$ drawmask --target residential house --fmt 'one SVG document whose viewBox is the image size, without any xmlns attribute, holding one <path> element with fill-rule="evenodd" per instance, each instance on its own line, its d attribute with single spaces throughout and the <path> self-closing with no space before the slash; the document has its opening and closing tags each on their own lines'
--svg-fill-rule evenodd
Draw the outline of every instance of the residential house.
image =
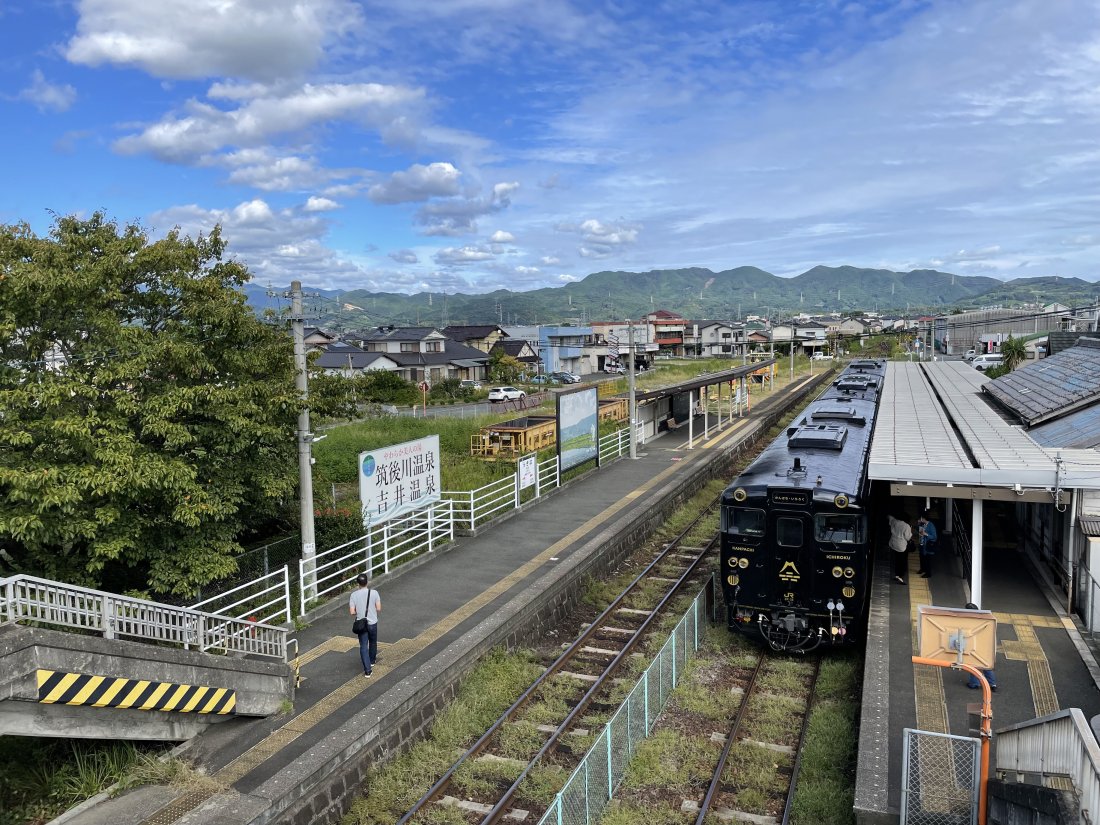
<svg viewBox="0 0 1100 825">
<path fill-rule="evenodd" d="M 744 347 L 744 327 L 725 321 L 701 320 L 691 322 L 685 330 L 685 352 L 701 357 L 729 357 L 740 356 Z"/>
<path fill-rule="evenodd" d="M 685 353 L 685 330 L 689 322 L 681 316 L 667 310 L 662 309 L 648 314 L 645 319 L 649 327 L 648 341 L 652 341 L 658 345 L 658 354 L 671 357 L 683 357 Z"/>
<path fill-rule="evenodd" d="M 505 355 L 513 357 L 524 367 L 524 371 L 529 374 L 536 374 L 540 371 L 540 367 L 537 346 L 522 338 L 505 337 L 500 339 L 493 345 L 491 353 L 499 351 Z"/>
<path fill-rule="evenodd" d="M 363 349 L 370 353 L 383 353 L 398 366 L 396 370 L 405 380 L 415 383 L 426 380 L 430 383 L 450 378 L 461 379 L 486 380 L 488 354 L 477 349 L 450 340 L 435 328 L 382 326 L 373 331 L 359 335 Z"/>
<path fill-rule="evenodd" d="M 305 350 L 307 353 L 325 349 L 331 344 L 338 341 L 338 336 L 334 334 L 317 327 L 304 327 L 304 338 Z"/>
<path fill-rule="evenodd" d="M 507 333 L 499 325 L 453 325 L 442 328 L 442 333 L 451 340 L 479 350 L 486 353 L 491 352 L 495 344 L 507 337 Z"/>
<path fill-rule="evenodd" d="M 357 346 L 340 341 L 335 341 L 317 355 L 312 362 L 314 366 L 330 374 L 336 374 L 351 378 L 367 370 L 398 371 L 400 366 L 382 352 L 368 352 Z"/>
</svg>

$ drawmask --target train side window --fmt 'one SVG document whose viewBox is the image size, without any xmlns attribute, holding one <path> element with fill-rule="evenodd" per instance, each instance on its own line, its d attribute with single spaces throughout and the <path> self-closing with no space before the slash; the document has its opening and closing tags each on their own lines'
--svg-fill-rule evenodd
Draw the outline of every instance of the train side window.
<svg viewBox="0 0 1100 825">
<path fill-rule="evenodd" d="M 818 543 L 849 544 L 860 544 L 865 542 L 864 529 L 865 521 L 862 516 L 853 515 L 817 514 L 815 518 L 815 538 Z"/>
<path fill-rule="evenodd" d="M 763 510 L 744 508 L 732 507 L 727 509 L 727 519 L 726 532 L 735 535 L 753 537 L 762 537 L 765 532 L 766 517 Z"/>
<path fill-rule="evenodd" d="M 801 519 L 795 518 L 781 518 L 777 519 L 777 545 L 787 547 L 801 547 L 803 543 L 803 523 Z"/>
</svg>

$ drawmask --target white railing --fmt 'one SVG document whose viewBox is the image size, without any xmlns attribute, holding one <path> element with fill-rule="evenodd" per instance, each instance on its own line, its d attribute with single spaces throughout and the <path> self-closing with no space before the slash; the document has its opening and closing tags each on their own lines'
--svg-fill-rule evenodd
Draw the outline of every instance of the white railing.
<svg viewBox="0 0 1100 825">
<path fill-rule="evenodd" d="M 299 560 L 300 588 L 300 615 L 305 615 L 308 604 L 340 591 L 346 591 L 357 575 L 364 572 L 372 575 L 390 572 L 392 566 L 423 553 L 431 553 L 437 546 L 454 539 L 455 509 L 452 502 L 444 499 L 408 515 L 371 526 L 364 535 L 320 553 L 310 560 Z"/>
<path fill-rule="evenodd" d="M 1003 778 L 1018 779 L 1025 775 L 1040 776 L 1045 785 L 1048 779 L 1070 779 L 1079 798 L 1082 823 L 1095 822 L 1100 811 L 1100 747 L 1081 710 L 1076 708 L 1071 708 L 1001 729 L 996 732 L 996 770 Z"/>
<path fill-rule="evenodd" d="M 290 623 L 293 619 L 291 604 L 289 567 L 284 565 L 281 569 L 238 586 L 212 597 L 191 605 L 191 609 L 226 615 L 236 618 L 267 623 L 273 621 Z"/>
<path fill-rule="evenodd" d="M 126 637 L 146 642 L 161 642 L 206 651 L 212 650 L 264 656 L 287 660 L 287 630 L 271 625 L 89 589 L 24 575 L 17 575 L 0 581 L 0 622 L 29 621 L 100 633 L 106 638 Z"/>
</svg>

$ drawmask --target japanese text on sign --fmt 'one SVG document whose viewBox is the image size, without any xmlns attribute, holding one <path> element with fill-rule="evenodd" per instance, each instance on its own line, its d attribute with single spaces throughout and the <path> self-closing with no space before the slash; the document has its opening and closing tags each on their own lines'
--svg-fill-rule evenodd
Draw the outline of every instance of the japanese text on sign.
<svg viewBox="0 0 1100 825">
<path fill-rule="evenodd" d="M 384 521 L 404 512 L 423 507 L 441 498 L 439 462 L 439 436 L 433 435 L 424 438 L 359 454 L 359 481 L 364 524 Z"/>
</svg>

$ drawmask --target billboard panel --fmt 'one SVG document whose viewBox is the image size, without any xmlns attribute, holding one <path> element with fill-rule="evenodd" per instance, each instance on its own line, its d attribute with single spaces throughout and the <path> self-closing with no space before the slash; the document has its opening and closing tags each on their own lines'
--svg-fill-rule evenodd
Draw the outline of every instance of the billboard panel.
<svg viewBox="0 0 1100 825">
<path fill-rule="evenodd" d="M 364 524 L 374 524 L 439 500 L 441 496 L 439 435 L 432 435 L 420 439 L 360 453 L 358 462 L 360 494 Z"/>
<path fill-rule="evenodd" d="M 597 388 L 593 386 L 557 395 L 558 439 L 558 450 L 561 472 L 569 469 L 589 460 L 596 459 L 598 464 L 598 395 Z"/>
</svg>

